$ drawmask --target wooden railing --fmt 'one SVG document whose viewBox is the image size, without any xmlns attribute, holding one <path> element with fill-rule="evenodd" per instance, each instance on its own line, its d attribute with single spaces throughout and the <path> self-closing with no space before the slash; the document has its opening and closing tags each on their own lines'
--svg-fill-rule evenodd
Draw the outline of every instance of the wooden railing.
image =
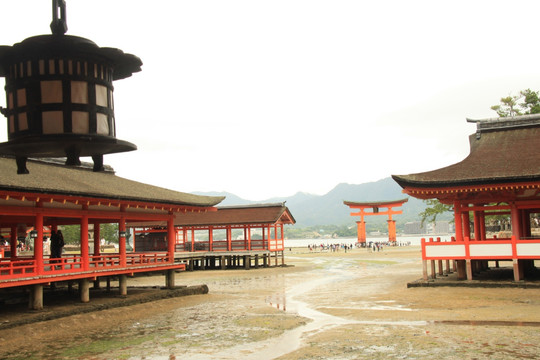
<svg viewBox="0 0 540 360">
<path fill-rule="evenodd" d="M 263 239 L 251 240 L 251 247 L 248 246 L 248 241 L 244 239 L 231 241 L 231 251 L 263 250 L 278 251 L 282 251 L 284 248 L 284 239 Z M 224 251 L 228 251 L 228 244 L 226 240 L 214 240 L 212 243 L 212 247 L 210 250 L 210 245 L 208 241 L 196 241 L 193 247 L 190 241 L 183 243 L 178 243 L 174 246 L 176 251 L 185 251 L 189 252 L 194 251 L 205 251 L 203 252 L 213 251 L 217 252 Z"/>
<path fill-rule="evenodd" d="M 0 281 L 42 275 L 64 275 L 75 274 L 84 272 L 83 259 L 80 255 L 68 255 L 61 258 L 43 258 L 43 267 L 37 271 L 35 258 L 31 257 L 3 258 L 0 259 Z M 168 264 L 172 262 L 167 253 L 128 253 L 126 256 L 126 268 L 133 267 L 151 267 L 157 265 Z M 112 270 L 124 268 L 121 264 L 121 259 L 120 254 L 89 255 L 88 271 L 97 270 Z"/>
<path fill-rule="evenodd" d="M 22 277 L 31 276 L 36 273 L 35 264 L 35 260 L 28 258 L 19 258 L 15 260 L 11 260 L 10 258 L 4 258 L 0 260 L 0 279 L 10 279 Z"/>
<path fill-rule="evenodd" d="M 427 241 L 422 238 L 422 258 L 425 260 L 439 260 L 452 259 L 456 260 L 479 259 L 509 260 L 514 259 L 540 259 L 540 238 L 527 238 L 517 239 L 514 237 L 508 239 L 470 240 L 466 236 L 463 241 L 456 241 L 453 239 L 450 241 L 442 241 L 431 238 Z"/>
</svg>

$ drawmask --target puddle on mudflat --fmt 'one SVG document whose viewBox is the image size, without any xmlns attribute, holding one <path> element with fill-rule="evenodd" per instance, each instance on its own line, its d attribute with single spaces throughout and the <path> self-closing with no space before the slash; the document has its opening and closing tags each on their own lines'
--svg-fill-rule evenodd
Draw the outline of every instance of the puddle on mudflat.
<svg viewBox="0 0 540 360">
<path fill-rule="evenodd" d="M 453 325 L 461 325 L 484 326 L 513 326 L 522 327 L 520 326 L 527 327 L 540 327 L 540 322 L 535 322 L 513 321 L 488 321 L 466 320 L 443 320 L 441 321 L 435 321 L 429 322 L 434 324 Z"/>
</svg>

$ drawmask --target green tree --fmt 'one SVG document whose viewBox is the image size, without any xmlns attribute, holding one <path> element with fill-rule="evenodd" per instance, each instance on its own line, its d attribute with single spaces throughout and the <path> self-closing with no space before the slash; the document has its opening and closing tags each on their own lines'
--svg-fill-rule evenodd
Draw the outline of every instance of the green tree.
<svg viewBox="0 0 540 360">
<path fill-rule="evenodd" d="M 80 244 L 80 226 L 78 225 L 67 225 L 65 226 L 59 227 L 59 230 L 61 230 L 63 235 L 65 244 Z"/>
<path fill-rule="evenodd" d="M 423 212 L 420 213 L 422 227 L 427 219 L 430 224 L 436 221 L 437 216 L 445 212 L 449 212 L 453 211 L 453 206 L 441 203 L 438 199 L 428 199 L 423 201 L 428 205 Z"/>
<path fill-rule="evenodd" d="M 108 243 L 118 243 L 118 224 L 116 223 L 102 223 L 104 224 L 100 224 L 100 237 L 105 239 Z"/>
<path fill-rule="evenodd" d="M 504 97 L 500 99 L 500 104 L 492 106 L 491 109 L 497 112 L 500 117 L 510 117 L 529 114 L 536 114 L 540 113 L 540 100 L 538 91 L 532 91 L 531 89 L 521 90 L 518 95 Z"/>
<path fill-rule="evenodd" d="M 80 225 L 66 225 L 58 228 L 62 230 L 64 238 L 65 244 L 80 244 L 80 238 L 81 240 L 80 231 Z M 100 237 L 105 239 L 109 243 L 118 243 L 118 223 L 105 223 L 100 225 Z"/>
</svg>

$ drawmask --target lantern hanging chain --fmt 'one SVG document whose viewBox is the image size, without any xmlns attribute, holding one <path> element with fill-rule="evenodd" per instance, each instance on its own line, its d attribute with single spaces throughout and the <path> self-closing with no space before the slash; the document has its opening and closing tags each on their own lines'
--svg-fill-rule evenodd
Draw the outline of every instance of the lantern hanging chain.
<svg viewBox="0 0 540 360">
<path fill-rule="evenodd" d="M 63 35 L 67 32 L 66 9 L 66 4 L 65 0 L 52 0 L 53 12 L 53 19 L 50 25 L 51 30 L 54 35 Z M 0 107 L 0 114 L 1 114 L 7 117 L 7 109 Z"/>
<path fill-rule="evenodd" d="M 53 19 L 50 25 L 51 30 L 54 35 L 64 35 L 67 31 L 66 8 L 66 4 L 65 0 L 52 0 L 53 10 Z"/>
</svg>

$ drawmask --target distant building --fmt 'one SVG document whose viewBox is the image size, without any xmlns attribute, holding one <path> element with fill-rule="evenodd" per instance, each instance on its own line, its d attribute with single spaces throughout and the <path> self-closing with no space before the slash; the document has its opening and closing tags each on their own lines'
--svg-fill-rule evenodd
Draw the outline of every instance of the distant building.
<svg viewBox="0 0 540 360">
<path fill-rule="evenodd" d="M 408 222 L 404 224 L 404 234 L 447 234 L 451 232 L 452 228 L 450 225 L 449 221 L 437 221 L 434 223 L 430 223 L 423 227 L 421 221 L 415 221 L 413 222 Z"/>
<path fill-rule="evenodd" d="M 413 222 L 408 222 L 404 224 L 404 234 L 424 234 L 426 233 L 426 229 L 422 225 L 420 221 L 415 221 Z"/>
<path fill-rule="evenodd" d="M 433 234 L 446 234 L 450 233 L 450 225 L 449 221 L 436 221 L 433 227 Z"/>
</svg>

